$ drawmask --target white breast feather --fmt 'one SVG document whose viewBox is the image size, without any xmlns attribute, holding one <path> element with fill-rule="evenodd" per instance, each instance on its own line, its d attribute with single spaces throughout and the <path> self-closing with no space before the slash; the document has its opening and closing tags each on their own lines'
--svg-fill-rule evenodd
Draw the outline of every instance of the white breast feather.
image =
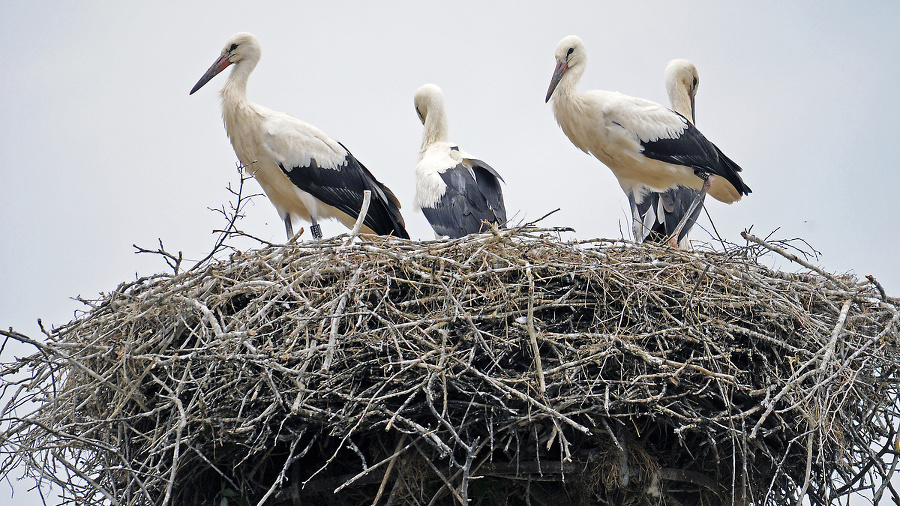
<svg viewBox="0 0 900 506">
<path fill-rule="evenodd" d="M 448 169 L 457 165 L 459 161 L 455 159 L 454 155 L 458 156 L 458 152 L 451 150 L 449 143 L 443 142 L 431 144 L 421 155 L 420 160 L 416 168 L 416 193 L 414 201 L 414 212 L 418 211 L 423 207 L 430 208 L 435 206 L 443 196 L 447 186 L 440 175 Z"/>
</svg>

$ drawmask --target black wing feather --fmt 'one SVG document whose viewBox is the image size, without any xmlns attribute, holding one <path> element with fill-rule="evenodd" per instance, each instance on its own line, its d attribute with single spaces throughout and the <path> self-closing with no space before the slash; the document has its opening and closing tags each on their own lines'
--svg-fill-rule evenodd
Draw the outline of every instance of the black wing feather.
<svg viewBox="0 0 900 506">
<path fill-rule="evenodd" d="M 695 172 L 712 174 L 723 177 L 730 182 L 741 195 L 749 194 L 751 190 L 743 181 L 739 174 L 742 170 L 739 166 L 725 155 L 698 130 L 688 122 L 686 128 L 678 138 L 661 138 L 655 141 L 640 142 L 644 149 L 643 154 L 649 158 L 676 165 L 681 165 L 693 168 Z"/>
<path fill-rule="evenodd" d="M 653 218 L 652 224 L 642 237 L 636 237 L 636 240 L 661 243 L 665 243 L 674 231 L 686 213 L 694 199 L 699 195 L 699 191 L 687 187 L 679 186 L 663 192 L 649 192 L 640 203 L 636 202 L 632 192 L 628 196 L 637 215 L 633 218 L 640 223 L 646 223 L 645 217 L 649 212 Z M 685 224 L 677 239 L 678 243 L 685 237 L 696 222 L 703 207 L 702 199 Z M 660 213 L 664 217 L 661 222 L 658 218 Z"/>
<path fill-rule="evenodd" d="M 475 173 L 480 174 L 476 180 L 466 167 L 460 164 L 443 172 L 440 176 L 446 185 L 445 193 L 433 207 L 423 207 L 422 210 L 435 232 L 454 239 L 473 233 L 478 233 L 485 229 L 483 221 L 503 225 L 507 219 L 498 181 L 494 177 L 495 171 L 479 161 L 479 165 Z"/>
<path fill-rule="evenodd" d="M 399 210 L 401 204 L 391 190 L 377 180 L 364 165 L 360 162 L 341 144 L 347 152 L 344 163 L 334 169 L 319 167 L 315 159 L 311 159 L 308 166 L 287 168 L 280 164 L 281 169 L 294 185 L 326 204 L 332 206 L 353 217 L 358 216 L 361 209 L 365 190 L 370 190 L 372 194 L 369 209 L 363 223 L 379 235 L 391 235 L 408 239 L 409 235 L 405 228 L 405 223 Z"/>
<path fill-rule="evenodd" d="M 489 221 L 504 226 L 507 220 L 505 205 L 502 193 L 501 182 L 505 182 L 498 172 L 489 165 L 481 160 L 477 159 L 469 159 L 473 164 L 472 168 L 479 190 L 484 197 L 488 206 L 494 212 L 494 219 Z"/>
</svg>

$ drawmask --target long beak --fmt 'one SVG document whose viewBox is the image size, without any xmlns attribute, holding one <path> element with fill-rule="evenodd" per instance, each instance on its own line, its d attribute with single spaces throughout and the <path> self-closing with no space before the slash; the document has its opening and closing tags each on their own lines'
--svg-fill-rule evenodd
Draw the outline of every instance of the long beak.
<svg viewBox="0 0 900 506">
<path fill-rule="evenodd" d="M 191 95 L 205 85 L 205 84 L 231 64 L 227 55 L 223 55 L 218 58 L 200 79 L 191 90 L 189 94 Z"/>
<path fill-rule="evenodd" d="M 563 75 L 568 69 L 565 61 L 560 61 L 557 65 L 553 74 L 549 88 L 545 99 L 545 103 L 548 102 L 559 83 Z"/>
<path fill-rule="evenodd" d="M 691 120 L 693 124 L 696 124 L 695 117 L 695 104 L 694 95 L 692 94 L 691 93 L 690 98 L 691 113 L 692 117 Z"/>
</svg>

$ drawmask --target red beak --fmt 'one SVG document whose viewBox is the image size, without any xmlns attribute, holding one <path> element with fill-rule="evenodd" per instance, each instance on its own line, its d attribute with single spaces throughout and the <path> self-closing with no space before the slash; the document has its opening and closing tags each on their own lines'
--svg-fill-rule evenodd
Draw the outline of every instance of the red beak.
<svg viewBox="0 0 900 506">
<path fill-rule="evenodd" d="M 222 55 L 211 66 L 190 91 L 191 95 L 198 90 L 219 73 L 231 64 L 227 55 Z"/>
<path fill-rule="evenodd" d="M 549 88 L 545 99 L 545 103 L 548 102 L 561 79 L 563 75 L 568 69 L 568 67 L 565 61 L 560 61 L 557 65 L 553 74 Z"/>
</svg>

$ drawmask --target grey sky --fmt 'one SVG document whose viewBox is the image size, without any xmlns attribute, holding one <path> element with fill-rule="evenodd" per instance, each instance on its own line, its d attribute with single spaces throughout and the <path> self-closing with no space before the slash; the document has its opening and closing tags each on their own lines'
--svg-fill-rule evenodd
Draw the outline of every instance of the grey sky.
<svg viewBox="0 0 900 506">
<path fill-rule="evenodd" d="M 899 139 L 900 9 L 899 2 L 507 2 L 286 2 L 282 5 L 257 2 L 1 2 L 0 35 L 5 63 L 0 79 L 0 324 L 38 338 L 37 317 L 49 325 L 65 324 L 81 306 L 69 297 L 92 297 L 136 276 L 167 270 L 159 258 L 133 254 L 132 243 L 153 248 L 161 237 L 167 248 L 197 260 L 208 252 L 223 218 L 207 209 L 228 203 L 227 183 L 236 181 L 235 156 L 222 127 L 218 94 L 228 75 L 224 72 L 191 97 L 187 94 L 234 32 L 251 31 L 261 39 L 262 60 L 248 83 L 250 100 L 310 122 L 345 144 L 400 199 L 409 232 L 414 239 L 431 239 L 433 233 L 421 213 L 413 214 L 414 171 L 422 130 L 413 107 L 413 92 L 428 81 L 444 88 L 452 140 L 503 174 L 508 214 L 529 221 L 560 207 L 544 224 L 575 227 L 574 238 L 619 237 L 627 228 L 627 200 L 607 167 L 574 147 L 558 127 L 544 98 L 554 66 L 553 51 L 561 37 L 577 33 L 588 48 L 588 65 L 580 88 L 614 90 L 666 104 L 663 70 L 671 58 L 690 58 L 700 71 L 696 126 L 744 169 L 743 178 L 754 192 L 731 207 L 707 198 L 707 206 L 721 235 L 737 243 L 742 229 L 779 238 L 802 237 L 823 254 L 817 263 L 830 271 L 875 275 L 892 295 L 900 294 L 900 272 L 895 268 L 898 171 L 895 145 Z M 273 242 L 283 240 L 283 225 L 265 197 L 257 197 L 239 227 Z M 14 481 L 17 504 L 28 504 L 24 489 L 31 485 Z M 343 227 L 333 221 L 322 225 L 326 236 L 343 232 Z M 3 362 L 32 350 L 7 349 Z M 691 238 L 706 241 L 711 236 L 696 226 Z M 0 502 L 10 495 L 8 485 L 1 485 Z"/>
</svg>

